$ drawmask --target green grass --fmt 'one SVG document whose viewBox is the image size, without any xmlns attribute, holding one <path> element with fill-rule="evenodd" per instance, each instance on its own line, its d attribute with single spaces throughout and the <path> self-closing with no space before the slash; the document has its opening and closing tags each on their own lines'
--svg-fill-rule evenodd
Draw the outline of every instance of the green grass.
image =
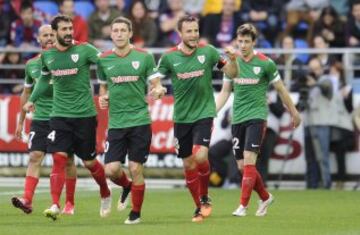
<svg viewBox="0 0 360 235">
<path fill-rule="evenodd" d="M 256 208 L 257 195 L 253 194 L 247 218 L 231 217 L 231 213 L 237 206 L 240 191 L 234 190 L 211 189 L 214 207 L 212 216 L 200 224 L 195 224 L 190 221 L 194 209 L 189 193 L 184 189 L 173 189 L 169 190 L 147 190 L 142 215 L 142 223 L 137 225 L 124 225 L 123 223 L 127 216 L 129 209 L 121 213 L 116 211 L 115 207 L 119 193 L 114 190 L 113 203 L 113 210 L 110 217 L 103 219 L 99 217 L 99 201 L 97 191 L 77 191 L 76 198 L 76 211 L 74 216 L 63 216 L 54 222 L 42 216 L 42 211 L 50 205 L 50 197 L 48 193 L 37 194 L 35 198 L 33 215 L 26 215 L 11 206 L 9 196 L 0 195 L 0 235 L 6 235 L 10 234 L 33 235 L 47 234 L 52 235 L 84 234 L 91 235 L 131 234 L 136 235 L 194 235 L 208 234 L 221 235 L 237 234 L 254 235 L 270 235 L 274 234 L 299 235 L 309 234 L 320 235 L 360 234 L 360 193 L 349 191 L 272 191 L 276 201 L 270 208 L 266 217 L 260 218 L 254 216 Z M 0 192 L 16 190 L 7 188 L 0 188 Z"/>
</svg>

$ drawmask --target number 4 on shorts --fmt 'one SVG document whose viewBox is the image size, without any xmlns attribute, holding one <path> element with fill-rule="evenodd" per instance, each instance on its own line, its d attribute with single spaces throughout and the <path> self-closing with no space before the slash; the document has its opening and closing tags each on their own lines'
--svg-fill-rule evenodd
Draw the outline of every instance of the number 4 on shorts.
<svg viewBox="0 0 360 235">
<path fill-rule="evenodd" d="M 54 129 L 52 132 L 51 131 L 47 137 L 49 139 L 53 142 L 55 141 L 55 136 L 56 132 Z"/>
</svg>

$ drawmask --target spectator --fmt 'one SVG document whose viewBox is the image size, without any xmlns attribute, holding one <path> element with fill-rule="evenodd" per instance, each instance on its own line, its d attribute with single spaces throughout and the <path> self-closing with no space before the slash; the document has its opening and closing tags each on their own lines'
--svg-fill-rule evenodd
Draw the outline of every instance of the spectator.
<svg viewBox="0 0 360 235">
<path fill-rule="evenodd" d="M 191 15 L 193 15 L 199 17 L 203 9 L 205 0 L 188 0 L 184 1 L 184 11 Z"/>
<path fill-rule="evenodd" d="M 207 15 L 204 19 L 203 29 L 202 33 L 203 37 L 202 39 L 212 44 L 216 47 L 225 47 L 232 43 L 233 38 L 236 38 L 236 31 L 240 23 L 240 19 L 235 11 L 235 0 L 223 0 L 223 5 L 222 12 L 218 14 L 211 14 Z"/>
<path fill-rule="evenodd" d="M 6 6 L 4 1 L 2 0 L 0 0 L 0 47 L 5 47 L 7 44 L 9 39 L 10 27 L 11 17 L 11 13 L 5 9 Z"/>
<path fill-rule="evenodd" d="M 318 58 L 325 71 L 325 73 L 328 73 L 329 71 L 330 65 L 334 63 L 337 60 L 336 55 L 331 54 L 330 56 L 329 53 L 325 52 L 321 53 L 315 54 L 312 56 Z M 321 49 L 325 50 L 329 48 L 329 44 L 325 39 L 323 36 L 318 35 L 314 37 L 313 42 L 313 47 L 316 49 Z"/>
<path fill-rule="evenodd" d="M 0 69 L 0 77 L 4 79 L 19 79 L 19 81 L 21 81 L 20 79 L 23 79 L 25 74 L 23 69 L 15 68 L 12 68 L 8 69 Z M 3 61 L 3 64 L 11 65 L 15 66 L 19 66 L 22 64 L 21 55 L 20 53 L 13 52 L 9 52 L 5 54 L 5 57 Z M 0 93 L 7 94 L 19 94 L 22 90 L 22 85 L 18 85 L 9 84 L 0 86 Z M 14 47 L 10 46 L 6 47 L 9 49 L 14 49 Z"/>
<path fill-rule="evenodd" d="M 10 35 L 12 44 L 16 47 L 21 47 L 28 48 L 34 46 L 38 47 L 39 45 L 37 41 L 37 36 L 39 27 L 41 26 L 41 22 L 37 20 L 34 19 L 32 5 L 23 3 L 21 6 L 20 13 L 20 19 L 19 19 L 12 23 L 11 28 L 11 33 Z"/>
<path fill-rule="evenodd" d="M 346 155 L 346 152 L 353 150 L 355 147 L 355 139 L 354 126 L 353 126 L 351 114 L 353 110 L 352 101 L 352 90 L 350 85 L 346 85 L 342 63 L 336 62 L 330 67 L 330 73 L 331 79 L 333 83 L 334 88 L 334 92 L 333 105 L 336 110 L 334 114 L 338 118 L 334 122 L 334 124 L 331 128 L 331 146 L 330 150 L 335 153 L 335 158 L 337 163 L 336 188 L 338 189 L 342 189 L 346 180 L 347 180 L 345 159 Z"/>
<path fill-rule="evenodd" d="M 109 0 L 95 0 L 95 4 L 97 9 L 91 14 L 88 21 L 89 29 L 89 38 L 92 43 L 97 47 L 103 49 L 112 48 L 112 43 L 110 38 L 111 28 L 111 22 L 119 16 L 124 14 L 113 8 L 110 8 L 109 4 Z"/>
<path fill-rule="evenodd" d="M 279 33 L 280 27 L 279 29 L 280 21 L 280 15 L 282 8 L 284 0 L 242 0 L 242 7 L 240 12 L 241 18 L 243 23 L 250 22 L 254 24 L 257 28 L 263 34 L 265 39 L 273 45 L 274 45 L 275 41 L 277 37 L 275 36 Z"/>
<path fill-rule="evenodd" d="M 341 19 L 341 20 L 346 21 L 349 11 L 349 7 L 350 5 L 348 0 L 343 1 L 335 0 L 330 0 L 330 4 L 335 10 Z"/>
<path fill-rule="evenodd" d="M 115 9 L 119 12 L 126 12 L 126 10 L 127 10 L 129 6 L 128 7 L 127 2 L 132 2 L 132 0 L 128 1 L 130 0 L 127 1 L 125 0 L 116 0 L 115 3 Z"/>
<path fill-rule="evenodd" d="M 359 47 L 360 45 L 360 0 L 354 0 L 351 9 L 351 15 L 348 20 L 346 30 L 347 28 L 346 37 L 346 42 L 347 46 L 352 47 Z"/>
<path fill-rule="evenodd" d="M 299 27 L 300 23 L 305 23 L 308 28 L 306 37 L 307 41 L 311 41 L 311 30 L 308 30 L 313 27 L 313 23 L 319 18 L 321 10 L 329 5 L 329 0 L 316 0 L 318 1 L 310 0 L 290 0 L 286 6 L 286 26 L 284 32 L 286 35 L 291 34 L 293 35 L 298 27 Z"/>
<path fill-rule="evenodd" d="M 316 21 L 312 30 L 312 35 L 320 35 L 328 42 L 330 47 L 345 47 L 345 27 L 344 23 L 339 17 L 339 16 L 333 7 L 329 6 L 324 8 L 321 13 L 320 18 Z"/>
<path fill-rule="evenodd" d="M 149 17 L 148 12 L 146 6 L 142 0 L 134 0 L 130 6 L 130 14 L 129 19 L 131 20 L 133 27 L 133 34 L 132 41 L 135 46 L 140 47 L 150 47 L 154 45 L 156 41 L 157 37 L 158 30 L 155 21 Z"/>
<path fill-rule="evenodd" d="M 310 92 L 306 114 L 307 125 L 305 129 L 305 149 L 307 164 L 307 174 L 308 178 L 307 182 L 309 188 L 318 188 L 319 176 L 321 174 L 322 187 L 330 190 L 332 182 L 330 168 L 330 136 L 331 126 L 335 123 L 337 110 L 333 103 L 333 84 L 331 80 L 328 76 L 324 76 L 324 70 L 319 59 L 318 58 L 314 58 L 309 61 L 310 76 L 314 77 L 309 78 Z"/>
<path fill-rule="evenodd" d="M 284 80 L 285 85 L 290 91 L 295 92 L 299 92 L 301 84 L 306 79 L 305 77 L 304 64 L 297 58 L 295 54 L 291 54 L 285 53 L 287 54 L 282 54 L 276 59 L 276 63 L 280 69 L 279 68 L 281 76 Z M 282 40 L 281 45 L 283 49 L 294 49 L 294 41 L 293 37 L 289 36 L 285 36 Z"/>
<path fill-rule="evenodd" d="M 75 13 L 74 6 L 74 1 L 72 0 L 60 0 L 59 5 L 59 9 L 60 13 L 69 16 L 73 21 L 74 34 L 73 36 L 74 40 L 81 42 L 87 42 L 88 40 L 88 27 L 86 22 L 80 15 L 76 15 Z"/>
<path fill-rule="evenodd" d="M 223 5 L 223 2 L 218 0 L 205 0 L 203 4 L 203 6 L 202 15 L 205 16 L 209 14 L 220 14 L 222 10 Z M 242 3 L 242 0 L 235 0 L 236 5 L 235 10 L 235 11 L 239 11 L 241 7 Z"/>
<path fill-rule="evenodd" d="M 144 0 L 145 6 L 146 4 L 148 11 L 149 9 L 149 16 L 154 19 L 157 19 L 159 17 L 159 13 L 162 13 L 163 11 L 163 9 L 167 8 L 167 0 Z"/>
<path fill-rule="evenodd" d="M 164 13 L 160 15 L 159 24 L 160 22 L 160 31 L 161 37 L 159 46 L 173 46 L 179 43 L 180 42 L 180 38 L 177 32 L 176 33 L 177 24 L 178 20 L 187 13 L 183 10 L 183 0 L 167 0 L 168 5 L 169 7 L 169 11 Z"/>
</svg>

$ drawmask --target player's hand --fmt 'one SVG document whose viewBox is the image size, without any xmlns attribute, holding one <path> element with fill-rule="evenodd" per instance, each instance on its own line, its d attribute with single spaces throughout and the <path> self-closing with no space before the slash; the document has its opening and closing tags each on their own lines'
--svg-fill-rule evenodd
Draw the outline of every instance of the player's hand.
<svg viewBox="0 0 360 235">
<path fill-rule="evenodd" d="M 27 112 L 33 112 L 35 111 L 35 107 L 33 102 L 29 101 L 28 102 L 27 101 L 23 107 L 23 110 Z"/>
<path fill-rule="evenodd" d="M 236 60 L 236 50 L 235 48 L 231 46 L 227 46 L 227 48 L 226 46 L 224 50 L 225 54 L 229 57 L 229 59 L 233 61 L 234 60 Z"/>
<path fill-rule="evenodd" d="M 301 118 L 300 114 L 296 111 L 296 113 L 292 114 L 292 118 L 293 128 L 297 128 L 300 124 L 301 122 Z"/>
<path fill-rule="evenodd" d="M 22 140 L 23 123 L 18 123 L 15 133 L 15 137 L 19 140 Z"/>
<path fill-rule="evenodd" d="M 155 87 L 151 88 L 151 89 L 150 93 L 153 98 L 155 99 L 159 99 L 161 98 L 166 94 L 167 90 L 165 87 L 161 86 L 159 86 Z"/>
<path fill-rule="evenodd" d="M 107 95 L 103 95 L 99 97 L 99 104 L 101 109 L 105 109 L 108 108 L 109 102 L 109 96 Z"/>
</svg>

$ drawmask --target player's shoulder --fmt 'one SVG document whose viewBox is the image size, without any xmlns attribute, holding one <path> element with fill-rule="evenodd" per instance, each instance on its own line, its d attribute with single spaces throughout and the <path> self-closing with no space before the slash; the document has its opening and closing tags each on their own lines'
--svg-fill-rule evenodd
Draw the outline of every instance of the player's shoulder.
<svg viewBox="0 0 360 235">
<path fill-rule="evenodd" d="M 132 48 L 137 52 L 145 54 L 149 54 L 149 51 L 143 48 L 135 47 Z"/>
<path fill-rule="evenodd" d="M 180 50 L 178 46 L 173 46 L 175 47 L 172 47 L 166 50 L 164 54 L 164 57 L 166 55 L 170 55 L 176 52 L 179 52 Z"/>
<path fill-rule="evenodd" d="M 37 55 L 33 57 L 28 60 L 27 59 L 26 65 L 37 63 L 38 63 L 41 58 L 41 54 L 37 54 Z"/>
<path fill-rule="evenodd" d="M 108 50 L 103 52 L 99 55 L 100 59 L 102 58 L 105 58 L 113 54 L 114 54 L 113 50 Z"/>
<path fill-rule="evenodd" d="M 91 44 L 85 41 L 86 42 L 75 41 L 74 39 L 73 44 L 76 46 L 88 46 L 86 45 L 91 46 Z"/>
<path fill-rule="evenodd" d="M 152 53 L 149 51 L 143 48 L 133 47 L 133 50 L 140 55 L 141 55 L 147 58 L 148 57 L 152 56 Z"/>
<path fill-rule="evenodd" d="M 256 52 L 254 53 L 256 57 L 257 58 L 262 61 L 266 61 L 270 58 L 268 57 L 264 54 L 258 51 L 254 51 Z"/>
<path fill-rule="evenodd" d="M 255 51 L 255 54 L 256 58 L 257 58 L 261 61 L 268 62 L 272 61 L 269 57 L 262 53 L 257 51 Z"/>
</svg>

